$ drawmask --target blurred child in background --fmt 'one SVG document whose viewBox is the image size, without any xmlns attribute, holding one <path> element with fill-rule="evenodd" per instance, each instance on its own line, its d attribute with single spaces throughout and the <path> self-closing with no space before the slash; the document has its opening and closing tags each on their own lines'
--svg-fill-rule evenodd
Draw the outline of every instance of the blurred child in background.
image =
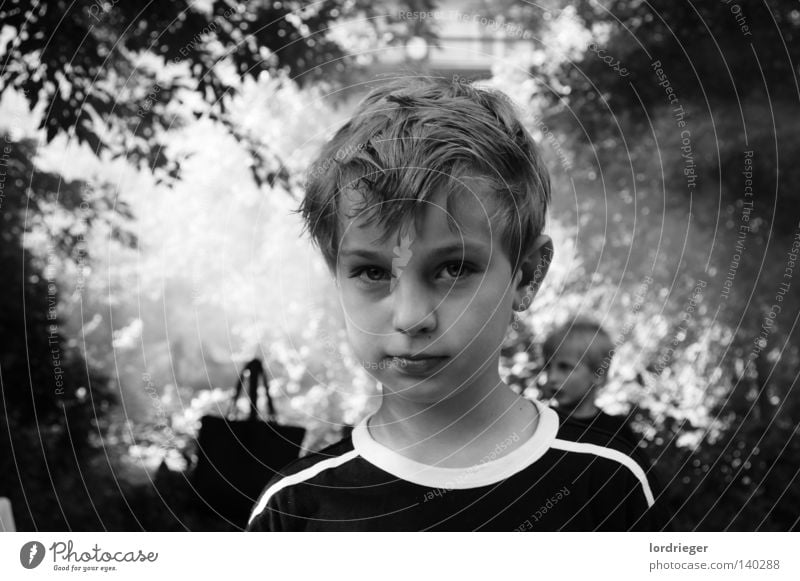
<svg viewBox="0 0 800 581">
<path fill-rule="evenodd" d="M 543 343 L 545 382 L 542 387 L 544 397 L 553 401 L 557 412 L 563 421 L 569 421 L 625 441 L 627 445 L 635 448 L 638 440 L 628 424 L 626 416 L 612 416 L 602 411 L 595 403 L 599 392 L 606 384 L 609 364 L 614 353 L 614 345 L 610 337 L 600 324 L 588 318 L 578 318 L 554 330 Z"/>
</svg>

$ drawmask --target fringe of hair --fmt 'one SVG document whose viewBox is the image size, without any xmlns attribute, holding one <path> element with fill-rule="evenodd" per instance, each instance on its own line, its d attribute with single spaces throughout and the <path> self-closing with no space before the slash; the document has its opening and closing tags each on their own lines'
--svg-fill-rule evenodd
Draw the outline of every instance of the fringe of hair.
<svg viewBox="0 0 800 581">
<path fill-rule="evenodd" d="M 354 209 L 385 227 L 387 237 L 399 226 L 418 216 L 420 210 L 435 194 L 446 191 L 448 213 L 459 196 L 477 194 L 465 186 L 465 178 L 478 178 L 487 185 L 495 202 L 492 217 L 501 229 L 503 247 L 516 271 L 527 250 L 544 229 L 546 209 L 550 199 L 549 175 L 534 140 L 522 125 L 510 100 L 500 92 L 478 88 L 467 83 L 427 77 L 414 77 L 379 87 L 364 99 L 353 116 L 323 148 L 307 175 L 306 195 L 299 209 L 309 233 L 322 252 L 329 266 L 335 269 L 340 233 L 340 200 L 343 193 L 356 191 L 364 201 Z"/>
</svg>

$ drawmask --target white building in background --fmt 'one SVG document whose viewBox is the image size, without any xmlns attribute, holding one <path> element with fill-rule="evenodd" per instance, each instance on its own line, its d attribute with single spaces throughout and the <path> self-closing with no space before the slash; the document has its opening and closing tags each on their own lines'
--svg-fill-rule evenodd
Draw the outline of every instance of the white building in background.
<svg viewBox="0 0 800 581">
<path fill-rule="evenodd" d="M 443 0 L 435 11 L 422 14 L 408 12 L 405 17 L 409 19 L 427 19 L 433 21 L 433 26 L 438 32 L 438 40 L 430 44 L 420 37 L 412 38 L 403 46 L 389 47 L 375 54 L 370 69 L 378 74 L 405 68 L 447 75 L 458 75 L 468 78 L 488 78 L 493 68 L 504 61 L 527 62 L 531 63 L 537 60 L 537 44 L 533 32 L 517 24 L 506 22 L 500 17 L 494 18 L 481 16 L 473 11 L 463 9 L 464 2 L 453 0 Z"/>
</svg>

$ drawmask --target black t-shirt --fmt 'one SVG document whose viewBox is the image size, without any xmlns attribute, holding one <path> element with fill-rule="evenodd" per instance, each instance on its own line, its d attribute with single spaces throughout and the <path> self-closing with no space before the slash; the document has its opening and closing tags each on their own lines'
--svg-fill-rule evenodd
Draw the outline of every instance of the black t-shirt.
<svg viewBox="0 0 800 581">
<path fill-rule="evenodd" d="M 655 500 L 655 507 L 651 507 L 650 513 L 652 530 L 672 530 L 663 474 L 659 473 L 658 467 L 648 453 L 640 444 L 643 439 L 633 431 L 626 415 L 610 415 L 602 411 L 589 418 L 576 418 L 560 410 L 556 410 L 561 424 L 560 435 L 561 437 L 579 442 L 595 444 L 615 449 L 630 455 L 645 471 Z"/>
<path fill-rule="evenodd" d="M 248 531 L 363 531 L 367 530 L 408 531 L 434 530 L 451 531 L 491 530 L 496 531 L 533 530 L 653 530 L 648 509 L 653 503 L 653 496 L 643 468 L 629 456 L 612 448 L 561 438 L 558 415 L 537 402 L 541 420 L 534 435 L 509 454 L 501 454 L 513 441 L 500 442 L 492 454 L 473 467 L 462 469 L 436 467 L 415 462 L 379 444 L 370 436 L 365 419 L 355 427 L 351 436 L 323 450 L 293 462 L 268 484 L 250 516 Z"/>
<path fill-rule="evenodd" d="M 569 424 L 573 426 L 576 434 L 582 431 L 593 431 L 595 435 L 595 440 L 604 443 L 616 442 L 631 453 L 635 452 L 641 438 L 637 437 L 629 425 L 627 416 L 619 415 L 611 415 L 601 411 L 589 418 L 577 418 L 560 409 L 556 409 L 562 424 Z"/>
</svg>

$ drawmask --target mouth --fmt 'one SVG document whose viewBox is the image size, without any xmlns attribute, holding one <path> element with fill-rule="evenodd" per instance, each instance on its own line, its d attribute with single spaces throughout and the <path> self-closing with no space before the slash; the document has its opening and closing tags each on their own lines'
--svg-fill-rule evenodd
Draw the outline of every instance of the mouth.
<svg viewBox="0 0 800 581">
<path fill-rule="evenodd" d="M 540 392 L 544 398 L 549 399 L 554 398 L 558 391 L 558 387 L 547 385 L 539 387 Z"/>
<path fill-rule="evenodd" d="M 413 356 L 404 354 L 402 355 L 391 355 L 386 358 L 390 365 L 399 372 L 408 375 L 428 375 L 440 367 L 449 357 L 443 356 L 419 355 Z"/>
</svg>

